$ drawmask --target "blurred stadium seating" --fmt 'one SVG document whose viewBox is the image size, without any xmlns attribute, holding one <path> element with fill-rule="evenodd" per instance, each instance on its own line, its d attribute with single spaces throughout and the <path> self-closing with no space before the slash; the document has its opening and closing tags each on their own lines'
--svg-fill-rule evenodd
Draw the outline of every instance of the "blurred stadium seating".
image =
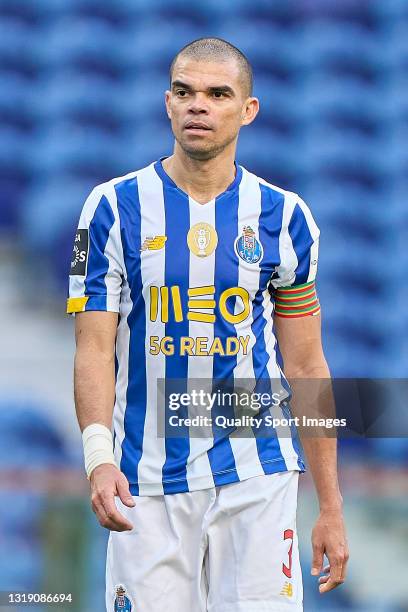
<svg viewBox="0 0 408 612">
<path fill-rule="evenodd" d="M 164 109 L 164 91 L 168 84 L 168 66 L 175 53 L 191 39 L 211 35 L 226 38 L 246 52 L 255 69 L 255 94 L 261 99 L 261 110 L 255 124 L 241 132 L 237 161 L 274 184 L 299 193 L 309 204 L 321 230 L 321 252 L 318 288 L 323 307 L 324 347 L 332 372 L 337 377 L 405 377 L 408 365 L 407 326 L 408 206 L 408 2 L 404 0 L 284 0 L 233 0 L 212 0 L 193 2 L 185 0 L 0 0 L 0 247 L 10 244 L 18 262 L 22 257 L 27 280 L 18 284 L 18 291 L 31 291 L 30 306 L 52 301 L 63 318 L 72 239 L 82 203 L 95 184 L 144 166 L 172 149 L 172 137 Z M 5 589 L 10 584 L 27 589 L 37 587 L 41 569 L 35 559 L 40 544 L 29 545 L 22 535 L 25 529 L 36 537 L 32 518 L 41 515 L 44 500 L 26 493 L 14 496 L 13 507 L 0 503 L 2 522 L 10 526 L 6 544 L 13 550 L 13 564 L 0 564 Z M 16 410 L 13 422 L 1 422 L 7 431 L 16 433 L 0 451 L 0 465 L 8 467 L 12 456 L 22 466 L 26 461 L 24 442 L 32 430 L 37 437 L 38 464 L 53 465 L 55 460 L 66 462 L 62 444 L 44 421 L 35 421 Z M 372 439 L 365 445 L 344 440 L 341 455 L 345 461 L 363 457 L 367 464 L 407 466 L 408 441 Z M 401 612 L 407 609 L 377 600 L 365 607 L 350 600 L 350 594 L 339 591 L 332 596 L 330 610 Z M 93 582 L 102 600 L 102 553 L 90 548 L 89 557 L 98 556 L 100 566 L 92 561 Z M 310 609 L 320 609 L 313 583 L 304 579 Z M 38 275 L 38 261 L 49 274 Z M 0 502 L 7 502 L 11 495 L 1 493 Z M 15 427 L 18 419 L 29 428 Z M 32 517 L 24 516 L 29 504 Z"/>
</svg>

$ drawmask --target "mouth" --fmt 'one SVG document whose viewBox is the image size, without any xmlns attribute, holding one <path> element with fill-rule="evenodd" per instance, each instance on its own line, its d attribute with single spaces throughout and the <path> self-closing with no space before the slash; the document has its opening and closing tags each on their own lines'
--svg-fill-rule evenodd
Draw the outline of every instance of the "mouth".
<svg viewBox="0 0 408 612">
<path fill-rule="evenodd" d="M 200 134 L 205 133 L 209 131 L 211 131 L 211 129 L 207 124 L 200 122 L 190 122 L 186 124 L 185 129 L 187 131 L 190 133 L 195 133 Z"/>
</svg>

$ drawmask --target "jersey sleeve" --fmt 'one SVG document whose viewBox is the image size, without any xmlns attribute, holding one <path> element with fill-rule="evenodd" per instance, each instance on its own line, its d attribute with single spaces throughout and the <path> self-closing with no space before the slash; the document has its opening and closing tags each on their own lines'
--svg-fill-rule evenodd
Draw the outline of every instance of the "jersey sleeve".
<svg viewBox="0 0 408 612">
<path fill-rule="evenodd" d="M 69 292 L 67 302 L 66 312 L 70 314 L 86 311 L 104 311 L 119 312 L 121 291 L 124 274 L 123 267 L 123 258 L 118 218 L 101 186 L 97 186 L 89 195 L 83 207 L 74 240 L 69 279 Z"/>
<path fill-rule="evenodd" d="M 315 281 L 317 272 L 319 240 L 320 231 L 306 203 L 294 193 L 293 197 L 284 208 L 282 226 L 279 242 L 280 263 L 275 269 L 275 273 L 271 279 L 275 304 L 275 315 L 285 317 L 298 317 L 319 314 L 320 306 L 316 291 Z"/>
</svg>

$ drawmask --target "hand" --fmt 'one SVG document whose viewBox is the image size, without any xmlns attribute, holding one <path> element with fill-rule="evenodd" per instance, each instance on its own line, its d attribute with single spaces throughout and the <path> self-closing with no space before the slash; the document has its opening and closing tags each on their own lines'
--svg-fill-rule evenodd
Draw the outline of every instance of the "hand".
<svg viewBox="0 0 408 612">
<path fill-rule="evenodd" d="M 349 554 L 342 512 L 339 508 L 334 510 L 325 510 L 321 512 L 312 533 L 313 560 L 311 574 L 316 576 L 323 571 L 326 575 L 319 578 L 319 590 L 322 594 L 335 588 L 345 581 L 347 563 L 349 558 Z M 323 559 L 325 553 L 330 563 L 323 568 Z"/>
<path fill-rule="evenodd" d="M 125 505 L 132 508 L 135 504 L 129 490 L 129 484 L 125 476 L 115 465 L 106 463 L 98 466 L 93 470 L 90 477 L 91 489 L 91 496 L 92 508 L 102 526 L 110 530 L 120 532 L 133 529 L 133 525 L 119 512 L 115 504 L 114 497 L 118 496 Z"/>
</svg>

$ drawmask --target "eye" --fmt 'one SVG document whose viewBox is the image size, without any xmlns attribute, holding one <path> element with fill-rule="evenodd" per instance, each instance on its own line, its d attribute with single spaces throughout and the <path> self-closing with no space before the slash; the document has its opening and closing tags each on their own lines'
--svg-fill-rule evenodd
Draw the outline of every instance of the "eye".
<svg viewBox="0 0 408 612">
<path fill-rule="evenodd" d="M 225 96 L 225 93 L 221 91 L 214 91 L 213 94 L 215 98 L 219 99 Z"/>
<path fill-rule="evenodd" d="M 181 97 L 186 97 L 187 93 L 187 91 L 182 89 L 178 89 L 180 90 L 176 90 L 176 96 Z"/>
</svg>

